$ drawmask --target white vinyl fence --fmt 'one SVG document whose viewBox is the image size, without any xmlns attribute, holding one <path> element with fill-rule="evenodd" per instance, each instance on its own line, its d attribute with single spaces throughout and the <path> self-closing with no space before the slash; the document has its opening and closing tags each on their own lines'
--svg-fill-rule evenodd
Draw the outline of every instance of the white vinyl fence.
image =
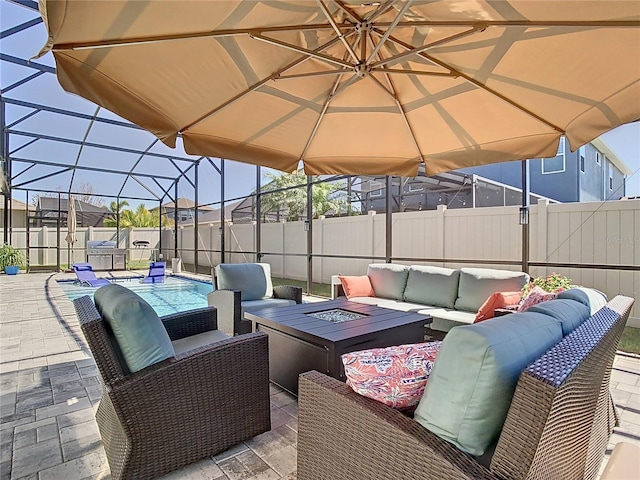
<svg viewBox="0 0 640 480">
<path fill-rule="evenodd" d="M 594 268 L 530 267 L 531 276 L 546 275 L 555 272 L 568 276 L 574 283 L 598 289 L 610 296 L 622 294 L 639 299 L 632 312 L 630 323 L 640 327 L 640 270 L 617 270 L 616 265 L 640 267 L 640 200 L 631 200 L 562 204 L 551 204 L 545 200 L 531 206 L 530 219 L 530 263 L 569 263 L 607 266 L 606 269 Z M 519 224 L 519 207 L 515 206 L 468 209 L 447 209 L 443 205 L 436 211 L 393 213 L 392 257 L 416 260 L 394 260 L 395 263 L 438 265 L 453 268 L 476 266 L 514 270 L 521 270 L 522 242 L 522 228 Z M 374 257 L 385 257 L 385 215 L 371 212 L 367 215 L 313 220 L 313 255 L 339 255 L 343 257 L 371 257 L 360 259 L 338 258 L 313 258 L 313 281 L 328 284 L 334 274 L 363 275 Z M 295 222 L 262 224 L 260 252 L 266 253 L 262 260 L 271 264 L 274 276 L 306 281 L 307 243 L 303 221 Z M 231 263 L 255 261 L 255 255 L 245 252 L 255 252 L 255 224 L 227 224 L 226 229 L 226 262 Z M 199 226 L 199 248 L 206 250 L 220 250 L 220 223 Z M 178 241 L 184 263 L 193 263 L 194 227 L 185 227 L 180 230 Z M 211 267 L 220 262 L 220 253 L 201 253 L 198 258 L 201 266 Z M 165 248 L 173 248 L 173 234 L 168 231 L 162 241 Z M 511 261 L 513 265 L 497 265 L 492 262 Z M 165 258 L 172 255 L 172 250 L 165 253 Z M 471 260 L 472 264 L 455 260 Z"/>
<path fill-rule="evenodd" d="M 86 252 L 88 241 L 117 241 L 117 247 L 127 249 L 127 259 L 137 261 L 155 260 L 159 250 L 160 231 L 156 228 L 121 229 L 118 236 L 115 228 L 107 227 L 79 227 L 76 231 L 77 242 L 72 245 L 68 245 L 65 240 L 68 232 L 66 227 L 60 229 L 59 237 L 55 228 L 44 227 L 29 229 L 29 263 L 32 267 L 57 265 L 57 246 L 60 245 L 60 265 L 69 265 L 73 263 L 87 261 Z M 23 249 L 27 247 L 26 237 L 28 231 L 24 228 L 13 228 L 12 233 L 12 245 Z M 143 248 L 136 247 L 133 242 L 138 240 L 148 241 L 150 246 Z"/>
<path fill-rule="evenodd" d="M 640 299 L 640 269 L 622 270 L 615 266 L 640 266 L 640 200 L 621 200 L 617 201 L 562 204 L 549 204 L 546 200 L 531 207 L 530 220 L 530 262 L 573 263 L 607 267 L 603 268 L 572 268 L 530 267 L 532 277 L 556 272 L 568 276 L 574 283 L 599 289 L 611 297 L 619 293 Z M 515 206 L 449 210 L 442 206 L 436 211 L 393 213 L 392 258 L 395 263 L 439 265 L 454 268 L 473 266 L 520 270 L 522 229 L 518 222 L 519 208 Z M 333 274 L 363 275 L 369 263 L 384 261 L 385 251 L 385 215 L 371 212 L 367 215 L 312 220 L 313 254 L 329 256 L 313 259 L 313 281 L 328 284 Z M 306 281 L 307 237 L 303 221 L 262 224 L 261 243 L 262 260 L 271 264 L 273 276 Z M 225 224 L 225 263 L 255 262 L 256 240 L 256 224 Z M 125 229 L 120 232 L 119 247 L 128 249 L 128 260 L 153 259 L 159 245 L 158 229 Z M 207 271 L 220 262 L 220 222 L 198 225 L 198 263 L 201 271 Z M 78 241 L 74 247 L 73 261 L 84 261 L 85 248 L 87 240 L 115 240 L 115 228 L 90 228 L 78 230 Z M 194 264 L 195 235 L 193 226 L 185 226 L 178 229 L 179 256 L 184 264 Z M 31 229 L 31 246 L 56 246 L 55 230 Z M 174 254 L 174 230 L 165 230 L 162 234 L 162 255 L 169 263 Z M 36 250 L 39 258 L 31 258 L 31 264 L 55 264 L 55 250 Z M 13 229 L 12 243 L 20 248 L 26 245 L 25 229 Z M 67 264 L 66 229 L 60 229 L 61 263 Z M 630 324 L 640 327 L 640 300 L 634 307 Z M 150 241 L 150 249 L 138 249 L 133 246 L 134 239 Z M 509 261 L 512 265 L 497 265 L 492 262 Z M 330 258 L 331 254 L 347 258 Z"/>
</svg>

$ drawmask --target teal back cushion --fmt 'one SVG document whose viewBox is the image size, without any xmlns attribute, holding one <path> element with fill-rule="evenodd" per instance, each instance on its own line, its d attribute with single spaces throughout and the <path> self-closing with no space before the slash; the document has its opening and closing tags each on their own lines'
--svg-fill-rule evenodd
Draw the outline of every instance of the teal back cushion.
<svg viewBox="0 0 640 480">
<path fill-rule="evenodd" d="M 561 325 L 554 318 L 538 313 L 524 312 L 490 319 L 473 325 L 455 327 L 450 330 L 443 342 L 422 398 L 413 417 L 426 428 L 471 455 L 482 455 L 498 436 L 505 421 L 519 375 L 524 368 L 562 339 Z"/>
<path fill-rule="evenodd" d="M 568 335 L 587 319 L 591 315 L 589 307 L 580 302 L 568 299 L 556 299 L 554 300 L 541 302 L 528 308 L 527 311 L 532 312 L 536 312 L 548 315 L 560 322 L 564 336 Z"/>
<path fill-rule="evenodd" d="M 460 271 L 446 268 L 431 266 L 410 266 L 406 287 L 404 293 L 404 300 L 410 302 L 443 307 L 448 308 L 453 308 L 457 297 L 459 277 Z"/>
<path fill-rule="evenodd" d="M 570 299 L 582 303 L 590 309 L 590 314 L 592 315 L 600 309 L 605 306 L 607 302 L 607 298 L 605 294 L 595 289 L 584 287 L 575 287 L 559 293 L 556 298 L 559 299 Z"/>
<path fill-rule="evenodd" d="M 218 289 L 241 290 L 241 301 L 252 300 L 258 300 L 264 298 L 268 298 L 273 296 L 273 289 L 270 270 L 270 265 L 266 263 L 247 263 L 245 264 L 220 264 L 215 267 Z"/>
<path fill-rule="evenodd" d="M 100 314 L 110 327 L 129 370 L 135 372 L 161 361 L 175 356 L 175 352 L 168 334 L 157 314 L 147 302 L 132 291 L 118 284 L 111 284 L 99 288 L 95 293 L 94 298 L 96 306 Z"/>
<path fill-rule="evenodd" d="M 469 268 L 461 268 L 458 292 L 458 297 L 455 303 L 455 309 L 476 312 L 493 293 L 498 292 L 511 292 L 521 290 L 525 284 L 529 281 L 529 275 L 525 273 L 512 271 L 491 269 Z"/>
<path fill-rule="evenodd" d="M 398 300 L 403 300 L 403 296 L 408 277 L 409 267 L 404 265 L 390 264 L 369 264 L 367 274 L 371 282 L 376 297 L 388 298 Z"/>
</svg>

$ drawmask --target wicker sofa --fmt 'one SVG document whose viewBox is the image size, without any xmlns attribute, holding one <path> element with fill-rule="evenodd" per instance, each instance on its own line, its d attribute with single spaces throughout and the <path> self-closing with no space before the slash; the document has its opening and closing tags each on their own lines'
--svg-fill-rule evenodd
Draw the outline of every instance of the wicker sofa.
<svg viewBox="0 0 640 480">
<path fill-rule="evenodd" d="M 632 298 L 617 296 L 530 364 L 521 373 L 497 441 L 489 451 L 479 458 L 469 455 L 423 426 L 411 417 L 374 400 L 358 395 L 347 385 L 315 371 L 301 374 L 299 387 L 298 480 L 347 478 L 356 479 L 550 479 L 595 479 L 613 427 L 617 420 L 609 390 L 610 373 L 616 348 L 633 302 Z"/>
<path fill-rule="evenodd" d="M 216 454 L 270 429 L 270 413 L 268 367 L 268 336 L 263 333 L 253 333 L 231 338 L 217 330 L 216 309 L 208 307 L 159 318 L 175 353 L 170 357 L 134 372 L 129 367 L 112 326 L 102 308 L 87 295 L 74 301 L 81 328 L 100 372 L 103 394 L 95 415 L 113 479 L 141 480 L 154 478 L 183 466 Z M 96 296 L 104 289 L 124 288 L 117 285 L 109 285 L 97 291 Z M 125 308 L 129 311 L 137 310 L 137 306 L 129 303 Z"/>
<path fill-rule="evenodd" d="M 477 311 L 493 292 L 518 291 L 529 281 L 528 273 L 496 269 L 464 268 L 457 270 L 432 266 L 388 264 L 381 263 L 368 265 L 367 274 L 376 296 L 349 296 L 350 301 L 399 310 L 418 312 L 432 317 L 431 329 L 445 333 L 455 326 L 474 323 Z M 345 295 L 344 289 L 338 286 L 338 295 Z"/>
</svg>

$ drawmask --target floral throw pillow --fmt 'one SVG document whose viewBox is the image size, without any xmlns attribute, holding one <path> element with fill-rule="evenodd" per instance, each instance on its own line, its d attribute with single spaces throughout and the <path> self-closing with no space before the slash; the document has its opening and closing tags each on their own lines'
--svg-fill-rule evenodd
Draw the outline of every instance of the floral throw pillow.
<svg viewBox="0 0 640 480">
<path fill-rule="evenodd" d="M 540 287 L 535 286 L 528 294 L 524 299 L 518 308 L 518 312 L 522 312 L 525 311 L 532 306 L 542 302 L 555 299 L 559 292 L 551 293 L 547 292 Z"/>
<path fill-rule="evenodd" d="M 342 355 L 342 359 L 347 379 L 346 383 L 357 393 L 381 402 L 394 408 L 405 410 L 416 406 L 420 401 L 442 342 L 438 341 L 426 343 L 411 344 L 353 352 Z"/>
</svg>

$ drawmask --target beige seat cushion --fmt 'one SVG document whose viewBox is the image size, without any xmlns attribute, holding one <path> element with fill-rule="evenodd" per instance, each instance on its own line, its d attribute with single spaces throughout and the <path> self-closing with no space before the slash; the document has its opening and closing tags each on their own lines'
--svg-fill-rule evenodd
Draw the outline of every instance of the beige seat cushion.
<svg viewBox="0 0 640 480">
<path fill-rule="evenodd" d="M 379 297 L 355 297 L 348 300 L 367 305 L 374 305 L 379 307 L 408 312 L 417 312 L 420 310 L 424 310 L 426 305 L 408 302 Z"/>
<path fill-rule="evenodd" d="M 241 305 L 243 312 L 249 311 L 249 312 L 264 308 L 271 307 L 281 307 L 288 306 L 296 304 L 294 300 L 273 298 L 246 301 L 242 301 Z"/>
<path fill-rule="evenodd" d="M 469 325 L 474 323 L 476 317 L 476 313 L 445 309 L 440 309 L 440 310 L 432 312 L 433 320 L 431 328 L 435 330 L 446 332 L 450 331 L 454 327 L 460 325 Z"/>
<path fill-rule="evenodd" d="M 172 341 L 173 347 L 175 351 L 176 355 L 207 345 L 229 338 L 229 336 L 220 330 L 214 330 Z"/>
</svg>

